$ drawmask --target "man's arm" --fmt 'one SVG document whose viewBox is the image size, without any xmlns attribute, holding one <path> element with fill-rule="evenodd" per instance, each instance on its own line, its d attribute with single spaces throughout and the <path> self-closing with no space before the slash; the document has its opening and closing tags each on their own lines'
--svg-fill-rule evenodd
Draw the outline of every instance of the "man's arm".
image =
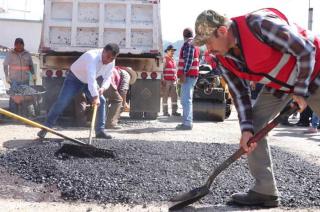
<svg viewBox="0 0 320 212">
<path fill-rule="evenodd" d="M 231 72 L 227 70 L 222 66 L 219 66 L 222 72 L 222 74 L 228 85 L 230 93 L 231 93 L 235 106 L 238 113 L 238 117 L 241 131 L 244 132 L 244 131 L 248 131 L 253 133 L 253 122 L 252 107 L 250 93 L 250 86 L 248 82 L 238 77 Z"/>
<path fill-rule="evenodd" d="M 96 65 L 94 61 L 94 60 L 91 55 L 87 54 L 86 57 L 87 65 L 87 69 L 88 89 L 92 97 L 95 97 L 99 96 L 98 89 L 99 87 L 96 80 Z"/>
<path fill-rule="evenodd" d="M 284 53 L 288 53 L 296 57 L 297 61 L 297 78 L 294 85 L 294 95 L 300 96 L 307 97 L 308 93 L 308 88 L 310 81 L 311 76 L 315 62 L 315 47 L 312 43 L 297 32 L 296 26 L 289 25 L 284 21 L 274 16 L 262 16 L 255 14 L 249 17 L 249 23 L 257 34 L 260 34 L 262 39 L 269 44 L 274 48 Z"/>
<path fill-rule="evenodd" d="M 29 52 L 28 58 L 29 68 L 31 69 L 29 69 L 32 75 L 36 74 L 35 73 L 33 63 L 32 57 L 30 53 Z"/>
<path fill-rule="evenodd" d="M 107 66 L 106 68 L 106 72 L 104 73 L 103 80 L 101 87 L 105 90 L 108 89 L 111 83 L 111 79 L 114 66 L 115 68 L 115 63 L 113 62 L 110 63 L 105 66 Z"/>
<path fill-rule="evenodd" d="M 245 151 L 248 155 L 250 153 L 256 148 L 257 144 L 253 143 L 248 147 L 247 143 L 254 133 L 253 126 L 253 117 L 251 101 L 250 94 L 250 86 L 248 82 L 244 80 L 239 78 L 231 72 L 221 67 L 222 73 L 224 77 L 228 84 L 229 90 L 231 94 L 234 101 L 235 106 L 237 110 L 241 131 L 240 145 Z"/>
</svg>

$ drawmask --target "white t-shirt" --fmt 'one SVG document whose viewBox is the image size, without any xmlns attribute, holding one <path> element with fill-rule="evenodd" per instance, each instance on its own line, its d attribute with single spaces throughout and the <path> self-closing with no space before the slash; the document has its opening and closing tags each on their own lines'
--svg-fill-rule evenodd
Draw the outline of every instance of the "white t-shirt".
<svg viewBox="0 0 320 212">
<path fill-rule="evenodd" d="M 88 88 L 90 93 L 93 97 L 98 96 L 98 90 L 99 86 L 96 80 L 101 75 L 103 78 L 102 86 L 105 90 L 109 88 L 111 82 L 112 70 L 115 65 L 115 59 L 111 63 L 105 64 L 102 63 L 102 53 L 103 49 L 93 49 L 95 50 L 90 50 L 86 52 L 82 55 L 71 65 L 70 69 L 77 78 L 82 82 L 88 84 Z"/>
</svg>

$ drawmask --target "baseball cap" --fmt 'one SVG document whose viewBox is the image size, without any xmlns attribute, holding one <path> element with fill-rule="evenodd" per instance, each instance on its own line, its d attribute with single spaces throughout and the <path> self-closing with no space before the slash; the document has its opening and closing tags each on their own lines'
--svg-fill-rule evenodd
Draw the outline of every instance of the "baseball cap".
<svg viewBox="0 0 320 212">
<path fill-rule="evenodd" d="M 170 50 L 176 51 L 176 50 L 173 45 L 170 44 L 170 46 L 169 44 L 165 50 L 165 52 L 169 51 Z"/>
<path fill-rule="evenodd" d="M 197 46 L 201 46 L 205 44 L 206 41 L 212 34 L 217 28 L 225 24 L 225 17 L 212 10 L 206 10 L 201 13 L 198 16 L 195 23 L 195 33 L 196 35 L 193 41 L 193 44 Z"/>
<path fill-rule="evenodd" d="M 24 42 L 22 38 L 16 38 L 14 44 L 23 44 L 24 46 Z"/>
</svg>

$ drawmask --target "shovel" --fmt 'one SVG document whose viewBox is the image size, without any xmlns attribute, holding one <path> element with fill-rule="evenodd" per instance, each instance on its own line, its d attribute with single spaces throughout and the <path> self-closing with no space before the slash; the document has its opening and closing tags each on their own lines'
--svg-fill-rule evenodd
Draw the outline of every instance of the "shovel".
<svg viewBox="0 0 320 212">
<path fill-rule="evenodd" d="M 93 144 L 92 143 L 92 131 L 94 130 L 96 118 L 97 109 L 97 105 L 94 105 L 93 108 L 93 113 L 92 118 L 91 125 L 89 133 L 89 145 Z"/>
<path fill-rule="evenodd" d="M 81 157 L 87 157 L 85 156 L 92 157 L 100 157 L 111 158 L 115 157 L 115 156 L 114 152 L 110 150 L 97 148 L 84 142 L 80 140 L 69 137 L 50 128 L 28 119 L 10 112 L 1 108 L 0 109 L 0 114 L 2 114 L 10 118 L 12 118 L 20 121 L 28 125 L 42 129 L 63 138 L 75 143 L 79 145 L 65 145 L 61 148 L 55 153 L 58 154 L 65 153 L 78 156 Z"/>
<path fill-rule="evenodd" d="M 194 189 L 188 192 L 182 193 L 170 199 L 173 204 L 168 210 L 176 210 L 181 209 L 199 200 L 210 192 L 210 188 L 215 178 L 223 171 L 244 154 L 245 154 L 245 150 L 242 148 L 240 148 L 227 159 L 216 168 L 209 177 L 206 183 L 202 186 Z M 285 109 L 275 118 L 263 128 L 259 131 L 248 141 L 248 145 L 255 142 L 259 142 L 269 132 L 282 121 L 283 118 L 291 115 L 299 109 L 297 103 L 292 103 L 289 105 L 287 105 Z"/>
</svg>

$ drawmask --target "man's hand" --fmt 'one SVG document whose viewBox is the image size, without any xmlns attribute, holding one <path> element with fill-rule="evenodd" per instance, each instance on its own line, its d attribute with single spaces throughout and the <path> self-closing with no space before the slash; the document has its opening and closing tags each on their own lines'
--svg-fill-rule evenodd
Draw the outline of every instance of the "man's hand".
<svg viewBox="0 0 320 212">
<path fill-rule="evenodd" d="M 300 113 L 304 111 L 307 106 L 307 102 L 306 102 L 304 97 L 300 96 L 293 95 L 292 97 L 294 101 L 298 104 L 299 108 L 298 112 L 300 112 Z"/>
<path fill-rule="evenodd" d="M 103 95 L 103 94 L 105 90 L 102 86 L 100 89 L 99 87 L 98 93 L 99 91 L 99 95 Z"/>
<path fill-rule="evenodd" d="M 11 84 L 11 81 L 7 76 L 6 81 L 8 84 Z"/>
<path fill-rule="evenodd" d="M 99 96 L 95 96 L 94 98 L 93 96 L 92 103 L 93 107 L 95 105 L 99 106 L 100 105 L 100 101 Z"/>
<path fill-rule="evenodd" d="M 186 76 L 187 75 L 183 74 L 178 76 L 180 84 L 183 84 L 186 80 Z"/>
<path fill-rule="evenodd" d="M 240 141 L 240 147 L 244 149 L 247 155 L 248 154 L 249 154 L 256 148 L 257 144 L 256 142 L 252 143 L 249 147 L 247 144 L 250 138 L 254 136 L 253 135 L 252 132 L 248 131 L 244 131 L 243 133 L 242 131 L 242 135 Z"/>
<path fill-rule="evenodd" d="M 256 85 L 257 83 L 253 81 L 250 81 L 250 86 L 252 90 L 255 90 L 256 89 Z"/>
</svg>

